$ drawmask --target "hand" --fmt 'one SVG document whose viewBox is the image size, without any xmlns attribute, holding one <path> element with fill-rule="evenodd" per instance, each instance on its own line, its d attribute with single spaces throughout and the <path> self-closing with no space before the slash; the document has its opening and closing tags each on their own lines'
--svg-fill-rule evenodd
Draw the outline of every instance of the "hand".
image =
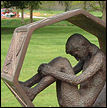
<svg viewBox="0 0 107 108">
<path fill-rule="evenodd" d="M 38 71 L 40 74 L 47 75 L 51 72 L 52 72 L 53 69 L 50 65 L 46 64 L 41 64 L 38 69 Z"/>
</svg>

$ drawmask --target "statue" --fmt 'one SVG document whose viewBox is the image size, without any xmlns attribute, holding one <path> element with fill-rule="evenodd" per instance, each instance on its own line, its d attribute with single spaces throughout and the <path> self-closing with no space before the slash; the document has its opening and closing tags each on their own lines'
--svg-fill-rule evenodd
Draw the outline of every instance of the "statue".
<svg viewBox="0 0 107 108">
<path fill-rule="evenodd" d="M 20 83 L 27 94 L 31 100 L 32 102 L 37 95 L 39 93 L 44 89 L 54 82 L 56 81 L 57 96 L 58 102 L 61 107 L 92 107 L 100 93 L 103 88 L 106 81 L 106 57 L 102 51 L 95 45 L 89 42 L 86 38 L 81 35 L 76 33 L 69 37 L 66 44 L 66 53 L 71 55 L 72 56 L 73 56 L 79 61 L 77 65 L 74 67 L 71 66 L 70 61 L 63 57 L 58 57 L 54 59 L 48 63 L 41 64 L 38 69 L 38 73 L 35 75 L 30 79 L 25 82 L 20 82 Z M 76 74 L 81 71 L 83 72 L 78 76 L 74 75 Z M 34 88 L 30 88 L 37 83 L 38 83 Z M 78 84 L 80 84 L 80 88 L 78 90 Z"/>
</svg>

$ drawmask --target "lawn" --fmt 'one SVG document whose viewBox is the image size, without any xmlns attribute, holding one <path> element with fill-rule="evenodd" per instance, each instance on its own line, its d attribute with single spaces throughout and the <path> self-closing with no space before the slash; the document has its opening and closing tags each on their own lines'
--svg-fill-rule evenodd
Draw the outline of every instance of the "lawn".
<svg viewBox="0 0 107 108">
<path fill-rule="evenodd" d="M 83 35 L 90 41 L 98 46 L 98 41 L 96 37 L 81 29 L 74 25 L 67 23 L 69 22 L 63 21 L 56 24 L 44 27 L 37 30 L 33 32 L 32 37 L 30 41 L 24 61 L 20 74 L 19 80 L 24 81 L 25 81 L 37 73 L 38 66 L 42 63 L 47 63 L 54 58 L 60 56 L 68 58 L 72 65 L 73 67 L 77 62 L 74 58 L 69 55 L 68 56 L 65 52 L 65 44 L 69 36 L 75 33 L 79 33 Z M 4 63 L 4 62 L 11 40 L 13 32 L 15 28 L 22 25 L 19 19 L 15 19 L 11 20 L 2 20 L 1 23 L 2 28 L 1 29 L 1 71 Z M 36 107 L 57 107 L 59 106 L 57 101 L 56 94 L 56 85 L 54 82 L 52 85 L 47 88 L 39 94 L 37 96 L 33 102 Z M 21 107 L 21 106 L 17 100 L 13 95 L 2 81 L 1 79 L 1 107 Z M 27 23 L 28 19 L 27 20 L 26 18 L 25 23 Z"/>
</svg>

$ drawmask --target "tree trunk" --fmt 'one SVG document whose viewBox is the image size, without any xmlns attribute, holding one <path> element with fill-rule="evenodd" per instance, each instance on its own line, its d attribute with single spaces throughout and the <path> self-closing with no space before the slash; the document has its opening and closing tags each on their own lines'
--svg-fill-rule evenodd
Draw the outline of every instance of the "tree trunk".
<svg viewBox="0 0 107 108">
<path fill-rule="evenodd" d="M 16 17 L 20 18 L 19 17 L 19 9 L 16 9 Z"/>
<path fill-rule="evenodd" d="M 24 23 L 24 9 L 21 9 L 21 22 Z"/>
<path fill-rule="evenodd" d="M 106 1 L 104 1 L 103 8 L 103 12 L 102 19 L 105 23 L 106 21 Z"/>
<path fill-rule="evenodd" d="M 65 12 L 70 10 L 70 7 L 68 2 L 65 2 Z"/>
<path fill-rule="evenodd" d="M 84 1 L 83 4 L 83 9 L 86 10 L 87 1 Z"/>
<path fill-rule="evenodd" d="M 30 23 L 34 22 L 33 21 L 33 8 L 31 6 L 30 11 Z"/>
</svg>

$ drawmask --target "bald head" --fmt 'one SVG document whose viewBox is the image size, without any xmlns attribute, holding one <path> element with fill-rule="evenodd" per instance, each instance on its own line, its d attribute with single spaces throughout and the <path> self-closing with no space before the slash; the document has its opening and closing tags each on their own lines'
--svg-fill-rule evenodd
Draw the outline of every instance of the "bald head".
<svg viewBox="0 0 107 108">
<path fill-rule="evenodd" d="M 80 34 L 76 34 L 78 33 L 71 35 L 68 39 L 66 45 L 66 53 L 71 55 L 74 56 L 78 61 L 80 58 L 84 58 L 82 57 L 86 55 L 87 57 L 88 49 L 88 48 L 91 44 L 85 37 Z"/>
</svg>

